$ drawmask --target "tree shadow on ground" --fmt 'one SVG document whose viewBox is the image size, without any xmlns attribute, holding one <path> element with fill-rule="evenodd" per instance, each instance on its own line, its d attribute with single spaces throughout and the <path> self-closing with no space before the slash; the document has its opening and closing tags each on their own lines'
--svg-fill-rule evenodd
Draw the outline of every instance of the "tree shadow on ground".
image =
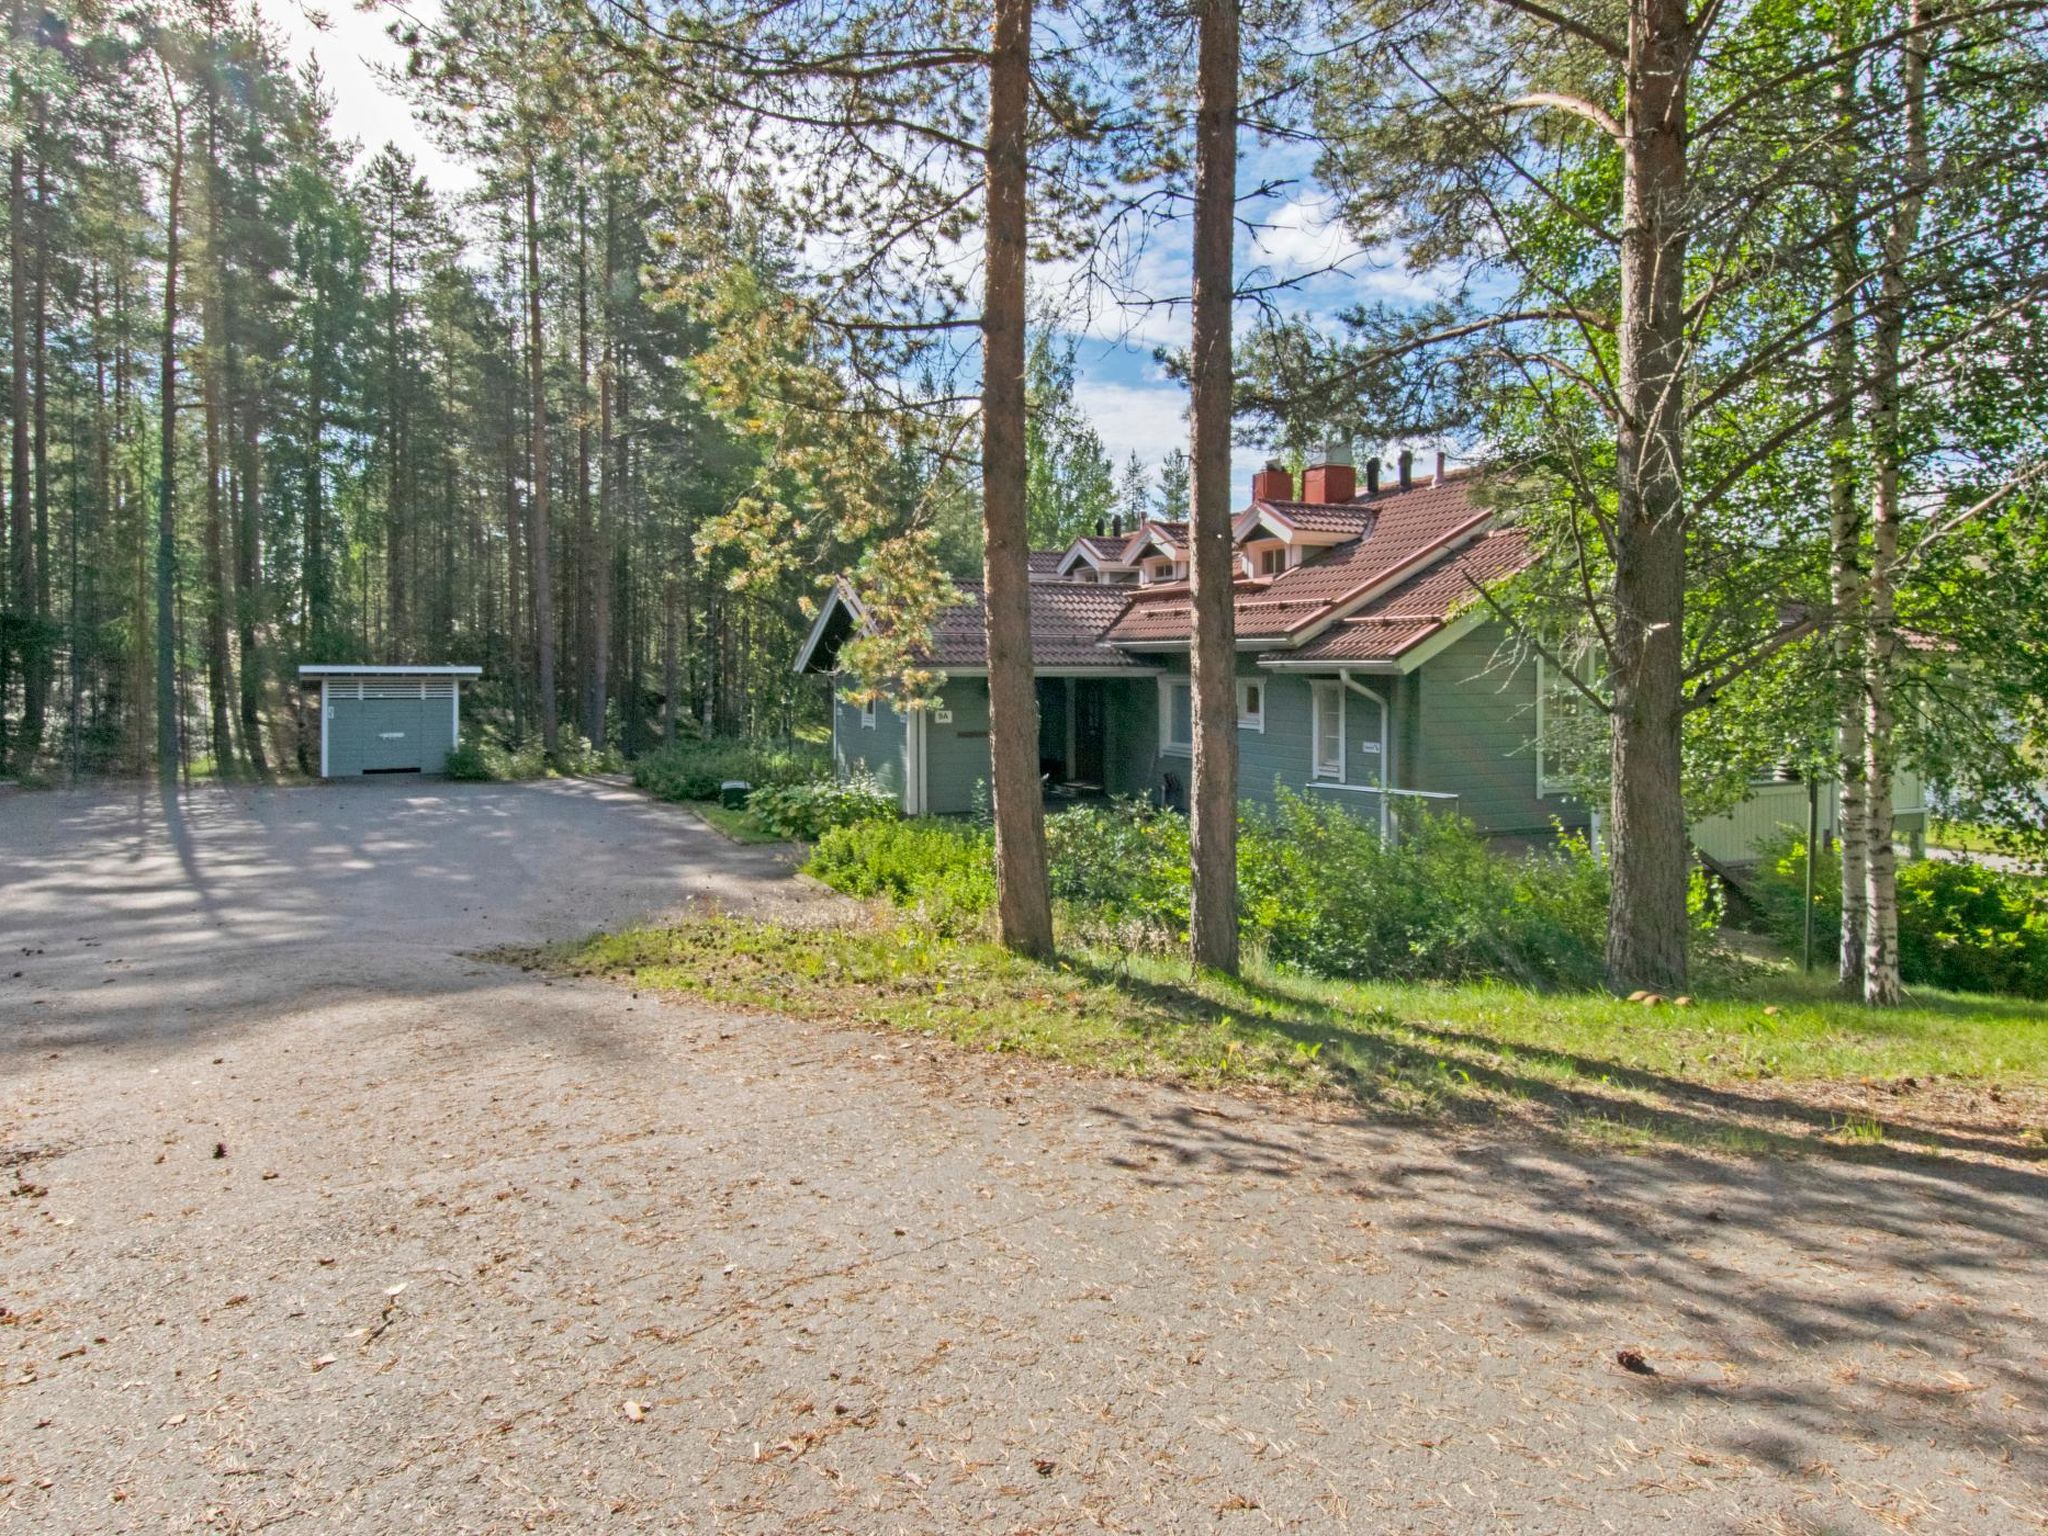
<svg viewBox="0 0 2048 1536">
<path fill-rule="evenodd" d="M 1572 1051 L 1386 1014 L 1384 1027 L 1348 1023 L 1345 1015 L 1308 1006 L 1284 988 L 1244 979 L 1231 985 L 1261 1005 L 1258 1024 L 1306 1049 L 1323 1048 L 1340 1087 L 1360 1105 L 1401 1118 L 1485 1125 L 1510 1112 L 1552 1131 L 1574 1121 L 1603 1122 L 1636 1132 L 1649 1141 L 1820 1158 L 1861 1167 L 1929 1162 L 1931 1154 L 1993 1155 L 2023 1164 L 2048 1164 L 2048 1145 L 2030 1147 L 1961 1127 L 1911 1126 L 1911 1144 L 1829 1141 L 1842 1124 L 1842 1110 L 1804 1098 L 1781 1080 L 1757 1080 L 1739 1087 L 1682 1077 L 1583 1051 Z M 1219 1023 L 1244 1011 L 1181 984 L 1135 978 L 1113 967 L 1080 959 L 1073 969 L 1102 985 L 1114 986 L 1169 1015 Z M 1418 1093 L 1429 1100 L 1425 1113 L 1408 1100 Z"/>
<path fill-rule="evenodd" d="M 1287 1187 L 1304 1180 L 1359 1201 L 1376 1227 L 1425 1263 L 1498 1275 L 1495 1315 L 1515 1331 L 1571 1338 L 1589 1332 L 1627 1344 L 1630 1328 L 1682 1343 L 1685 1359 L 1617 1380 L 1618 1390 L 1706 1417 L 1724 1450 L 1791 1475 L 1842 1451 L 1845 1437 L 1871 1447 L 1929 1439 L 2018 1464 L 2037 1486 L 2047 1481 L 2048 1338 L 2020 1290 L 2048 1258 L 2048 1178 L 2036 1161 L 1984 1161 L 1982 1139 L 1960 1132 L 1933 1138 L 1943 1154 L 1839 1144 L 1792 1131 L 1754 1128 L 1754 1116 L 1825 1132 L 1832 1117 L 1789 1094 L 1740 1093 L 1571 1053 L 1537 1051 L 1474 1032 L 1408 1026 L 1427 1046 L 1353 1030 L 1343 1045 L 1364 1064 L 1351 1085 L 1356 1103 L 1375 1112 L 1326 1124 L 1188 1099 L 1160 1110 L 1096 1109 L 1118 1146 L 1106 1160 L 1150 1185 L 1192 1191 L 1220 1177 Z M 1439 1074 L 1446 1062 L 1470 1090 L 1430 1120 L 1384 1113 L 1378 1083 Z M 1623 1156 L 1539 1131 L 1585 1114 L 1621 1117 L 1672 1145 Z M 1252 987 L 1275 1014 L 1260 1023 L 1305 1043 L 1347 1035 L 1276 989 Z M 1140 982 L 1098 973 L 1176 1013 L 1222 1018 L 1230 1008 L 1172 984 Z M 1574 1071 L 1574 1088 L 1502 1065 L 1500 1051 Z M 1730 1126 L 1743 1127 L 1743 1146 L 1794 1156 L 1703 1155 Z M 1537 1108 L 1534 1116 L 1504 1114 L 1500 1098 Z M 1622 1090 L 1656 1094 L 1650 1106 Z"/>
</svg>

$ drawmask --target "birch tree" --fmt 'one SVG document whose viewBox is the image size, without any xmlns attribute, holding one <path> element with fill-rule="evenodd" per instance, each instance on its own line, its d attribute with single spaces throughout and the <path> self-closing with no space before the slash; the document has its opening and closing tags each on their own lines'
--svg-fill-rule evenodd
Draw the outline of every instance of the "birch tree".
<svg viewBox="0 0 2048 1536">
<path fill-rule="evenodd" d="M 1827 546 L 1804 512 L 1772 523 L 1770 482 L 1864 387 L 1843 371 L 1843 333 L 1865 337 L 1876 327 L 1882 286 L 1842 233 L 1898 220 L 1898 183 L 1839 171 L 1872 131 L 1873 104 L 1840 88 L 1916 30 L 1896 18 L 1862 30 L 1850 46 L 1766 7 L 1707 7 L 1695 14 L 1671 0 L 1634 0 L 1616 11 L 1498 1 L 1481 14 L 1440 6 L 1355 12 L 1371 43 L 1330 66 L 1325 106 L 1326 166 L 1361 228 L 1404 239 L 1413 265 L 1461 264 L 1506 299 L 1405 312 L 1360 309 L 1357 337 L 1320 383 L 1325 390 L 1373 379 L 1396 362 L 1455 349 L 1516 502 L 1545 532 L 1557 597 L 1575 608 L 1603 658 L 1598 703 L 1612 721 L 1607 786 L 1614 894 L 1607 958 L 1610 985 L 1668 989 L 1685 975 L 1687 857 L 1684 740 L 1686 717 L 1722 701 L 1741 676 L 1833 624 L 1833 597 L 1806 578 L 1784 586 L 1787 551 Z M 2027 288 L 2036 255 L 1977 217 L 1947 271 L 1973 280 L 1986 316 Z M 2009 42 L 2000 64 L 2008 84 L 2030 75 L 2039 15 L 2032 6 L 1979 19 Z M 1980 137 L 1952 168 L 1967 181 L 2004 174 L 2025 153 L 2026 133 L 2003 146 Z M 1909 361 L 1918 391 L 1959 366 L 1962 336 L 1946 335 Z"/>
</svg>

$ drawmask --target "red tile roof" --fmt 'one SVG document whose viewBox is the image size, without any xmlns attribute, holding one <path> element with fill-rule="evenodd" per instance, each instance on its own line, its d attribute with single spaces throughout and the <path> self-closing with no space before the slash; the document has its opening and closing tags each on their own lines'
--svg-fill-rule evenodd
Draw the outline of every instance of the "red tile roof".
<svg viewBox="0 0 2048 1536">
<path fill-rule="evenodd" d="M 1253 504 L 1258 508 L 1271 511 L 1297 528 L 1320 532 L 1347 533 L 1357 537 L 1368 529 L 1375 515 L 1372 505 L 1355 503 L 1338 505 L 1287 500 L 1283 501 L 1260 501 Z"/>
<path fill-rule="evenodd" d="M 1366 518 L 1363 536 L 1333 548 L 1328 556 L 1292 568 L 1252 591 L 1241 590 L 1236 602 L 1238 635 L 1249 638 L 1282 640 L 1331 617 L 1384 581 L 1396 578 L 1428 552 L 1483 529 L 1491 514 L 1473 504 L 1466 484 L 1454 481 L 1364 496 L 1343 507 L 1318 508 L 1319 513 Z M 1185 629 L 1175 634 L 1164 614 L 1139 612 L 1135 609 L 1110 630 L 1110 640 L 1122 643 L 1143 643 L 1185 638 Z"/>
<path fill-rule="evenodd" d="M 1339 621 L 1285 657 L 1291 661 L 1390 661 L 1445 627 L 1452 618 L 1478 598 L 1479 587 L 1517 573 L 1530 565 L 1532 557 L 1525 532 L 1516 528 L 1491 531 L 1372 601 L 1354 615 Z"/>
<path fill-rule="evenodd" d="M 1525 570 L 1534 559 L 1525 534 L 1517 529 L 1487 530 L 1491 515 L 1472 501 L 1469 479 L 1462 477 L 1359 497 L 1341 506 L 1291 502 L 1263 503 L 1301 528 L 1355 533 L 1325 554 L 1270 578 L 1238 579 L 1233 592 L 1239 638 L 1272 643 L 1264 661 L 1346 664 L 1393 661 L 1441 630 L 1476 598 L 1477 587 Z M 1189 638 L 1192 619 L 1191 591 L 1185 582 L 1131 587 L 1067 580 L 1054 574 L 1064 552 L 1031 554 L 1032 659 L 1039 669 L 1125 666 L 1148 661 L 1146 650 L 1181 648 Z M 980 582 L 957 582 L 963 600 L 944 610 L 934 627 L 928 661 L 939 668 L 978 669 L 986 666 L 985 609 Z M 1148 528 L 1119 539 L 1090 535 L 1080 542 L 1116 562 Z M 1178 539 L 1187 536 L 1184 522 L 1149 525 Z"/>
<path fill-rule="evenodd" d="M 1100 637 L 1122 608 L 1129 591 L 1082 583 L 1036 582 L 1030 587 L 1033 664 L 1040 669 L 1130 666 L 1137 659 L 1104 645 Z M 954 581 L 963 600 L 943 610 L 933 628 L 928 660 L 939 668 L 978 669 L 987 666 L 985 601 L 982 582 Z"/>
</svg>

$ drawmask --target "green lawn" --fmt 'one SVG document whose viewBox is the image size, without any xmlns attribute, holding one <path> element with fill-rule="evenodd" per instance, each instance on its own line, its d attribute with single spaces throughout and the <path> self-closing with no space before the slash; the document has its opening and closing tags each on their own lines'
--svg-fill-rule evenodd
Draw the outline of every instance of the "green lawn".
<svg viewBox="0 0 2048 1536">
<path fill-rule="evenodd" d="M 2009 828 L 1987 823 L 1967 821 L 1951 821 L 1936 817 L 1930 819 L 1927 836 L 1929 846 L 1965 853 L 2013 854 L 2022 852 L 2023 839 Z"/>
<path fill-rule="evenodd" d="M 728 808 L 716 800 L 688 801 L 689 808 L 710 826 L 735 842 L 746 845 L 768 844 L 785 841 L 774 833 L 761 826 L 749 810 Z"/>
<path fill-rule="evenodd" d="M 1086 1069 L 1211 1087 L 1246 1086 L 1360 1105 L 1403 1116 L 1526 1119 L 1579 1138 L 1627 1147 L 1672 1143 L 1742 1151 L 1806 1149 L 2040 1151 L 2048 1128 L 2048 1005 L 1924 994 L 1896 1012 L 1876 1012 L 1832 998 L 1823 987 L 1780 972 L 1734 984 L 1687 1006 L 1633 1004 L 1601 995 L 1549 995 L 1496 984 L 1429 986 L 1322 982 L 1256 968 L 1241 983 L 1200 975 L 1166 959 L 1077 953 L 1054 965 L 1031 964 L 988 944 L 944 939 L 906 919 L 871 913 L 846 926 L 795 929 L 734 917 L 609 935 L 544 953 L 551 968 L 805 1018 L 919 1032 L 974 1050 L 1049 1058 Z"/>
</svg>

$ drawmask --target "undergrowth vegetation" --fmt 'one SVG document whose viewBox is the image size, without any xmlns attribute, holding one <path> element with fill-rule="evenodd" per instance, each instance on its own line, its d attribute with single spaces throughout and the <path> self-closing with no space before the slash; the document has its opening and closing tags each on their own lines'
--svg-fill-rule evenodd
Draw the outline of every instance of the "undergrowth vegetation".
<svg viewBox="0 0 2048 1536">
<path fill-rule="evenodd" d="M 1240 825 L 1240 887 L 1245 941 L 1270 961 L 1326 976 L 1451 980 L 1490 976 L 1531 985 L 1592 986 L 1599 979 L 1608 887 L 1606 873 L 1580 839 L 1562 837 L 1554 851 L 1509 856 L 1493 850 L 1469 823 L 1446 817 L 1417 817 L 1391 842 L 1347 811 L 1284 793 L 1275 809 L 1246 811 Z M 1189 894 L 1188 828 L 1183 818 L 1130 803 L 1071 809 L 1047 820 L 1052 889 L 1065 930 L 1072 940 L 1151 952 L 1173 951 L 1186 941 Z M 922 912 L 945 932 L 976 931 L 993 904 L 992 845 L 987 830 L 971 823 L 868 821 L 824 834 L 808 867 L 812 875 L 852 895 L 881 896 Z M 1702 936 L 1716 917 L 1701 886 L 1694 906 Z"/>
<path fill-rule="evenodd" d="M 615 748 L 596 748 L 576 731 L 565 729 L 559 734 L 557 750 L 551 759 L 536 738 L 514 748 L 473 734 L 448 754 L 443 771 L 452 780 L 473 782 L 505 782 L 546 777 L 550 774 L 580 775 L 621 771 L 624 760 Z"/>
<path fill-rule="evenodd" d="M 1976 864 L 1934 859 L 1901 863 L 1897 872 L 1901 976 L 1907 984 L 2048 999 L 2048 883 L 2036 877 L 1998 871 Z M 1799 943 L 1805 905 L 1806 849 L 1803 839 L 1788 830 L 1763 845 L 1757 869 L 1756 894 L 1767 926 L 1780 941 L 1792 947 Z M 1815 863 L 1815 931 L 1827 936 L 1840 928 L 1841 874 L 1839 853 L 1828 848 Z"/>
<path fill-rule="evenodd" d="M 459 743 L 446 757 L 444 771 L 449 779 L 468 782 L 502 782 L 545 777 L 548 771 L 546 755 L 537 739 L 517 749 L 472 737 Z"/>
<path fill-rule="evenodd" d="M 819 782 L 830 773 L 829 753 L 816 745 L 801 743 L 785 746 L 750 742 L 729 738 L 683 739 L 642 755 L 633 762 L 632 773 L 634 785 L 670 802 L 714 799 L 725 781 L 741 781 L 758 788 Z"/>
<path fill-rule="evenodd" d="M 778 838 L 814 842 L 827 830 L 868 822 L 881 822 L 896 817 L 896 797 L 870 777 L 862 775 L 841 783 L 826 781 L 768 786 L 754 790 L 746 804 L 751 817 L 764 831 Z"/>
</svg>

